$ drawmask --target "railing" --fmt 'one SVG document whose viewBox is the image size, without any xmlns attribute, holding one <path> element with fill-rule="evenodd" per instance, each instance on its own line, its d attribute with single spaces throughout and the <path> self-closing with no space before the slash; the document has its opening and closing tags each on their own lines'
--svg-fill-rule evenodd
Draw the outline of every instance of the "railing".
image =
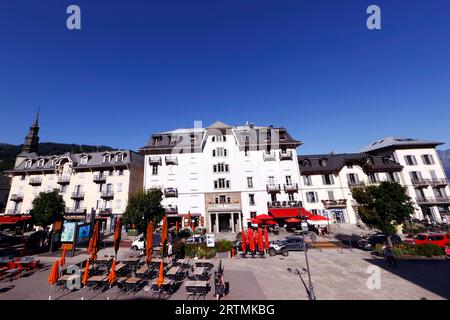
<svg viewBox="0 0 450 320">
<path fill-rule="evenodd" d="M 11 197 L 11 201 L 19 202 L 23 200 L 23 194 L 12 194 Z"/>
<path fill-rule="evenodd" d="M 276 160 L 276 156 L 275 153 L 271 152 L 271 153 L 264 152 L 263 155 L 263 160 L 266 161 L 274 161 Z"/>
<path fill-rule="evenodd" d="M 267 204 L 268 208 L 298 208 L 302 207 L 302 202 L 300 201 L 268 201 Z"/>
<path fill-rule="evenodd" d="M 345 199 L 340 199 L 336 200 L 322 200 L 323 206 L 324 204 L 325 209 L 338 208 L 345 208 L 347 205 L 347 200 Z"/>
<path fill-rule="evenodd" d="M 71 208 L 67 207 L 66 209 L 65 207 L 65 213 L 68 214 L 75 214 L 86 213 L 86 208 L 82 207 L 77 208 L 73 207 Z"/>
<path fill-rule="evenodd" d="M 112 209 L 110 208 L 100 208 L 102 209 L 97 209 L 99 210 L 99 214 L 104 214 L 102 215 L 110 214 L 112 213 Z"/>
<path fill-rule="evenodd" d="M 78 192 L 73 192 L 71 195 L 71 199 L 83 199 L 84 197 L 84 192 L 80 192 L 76 191 Z"/>
<path fill-rule="evenodd" d="M 450 204 L 450 197 L 446 196 L 444 197 L 422 197 L 416 198 L 416 201 L 418 205 L 429 205 L 446 204 Z"/>
<path fill-rule="evenodd" d="M 101 194 L 101 198 L 113 198 L 114 196 L 114 192 L 112 191 L 102 191 Z"/>
<path fill-rule="evenodd" d="M 281 161 L 282 160 L 292 160 L 293 156 L 292 151 L 284 151 L 286 152 L 281 151 L 279 155 Z"/>
<path fill-rule="evenodd" d="M 209 202 L 207 211 L 239 211 L 241 210 L 241 206 L 239 202 L 234 202 L 230 203 L 210 203 Z"/>
<path fill-rule="evenodd" d="M 350 188 L 354 188 L 363 187 L 366 185 L 363 181 L 357 181 L 351 182 L 353 181 L 348 181 L 348 185 Z"/>
<path fill-rule="evenodd" d="M 440 179 L 430 179 L 429 181 L 432 186 L 441 186 L 448 185 L 448 179 L 444 178 Z"/>
<path fill-rule="evenodd" d="M 42 183 L 42 178 L 30 178 L 29 183 L 31 185 L 41 185 Z"/>
<path fill-rule="evenodd" d="M 428 180 L 424 179 L 412 179 L 411 181 L 414 186 L 427 186 L 431 183 Z"/>
<path fill-rule="evenodd" d="M 284 191 L 287 192 L 297 192 L 298 190 L 298 184 L 296 183 L 292 184 L 284 184 Z"/>
<path fill-rule="evenodd" d="M 95 174 L 93 178 L 93 182 L 99 183 L 106 182 L 106 175 L 104 174 Z"/>
<path fill-rule="evenodd" d="M 178 208 L 175 204 L 174 206 L 166 206 L 162 207 L 164 208 L 166 213 L 178 213 Z"/>
<path fill-rule="evenodd" d="M 150 156 L 149 159 L 149 164 L 152 165 L 156 164 L 157 165 L 161 165 L 162 163 L 161 157 L 159 156 Z"/>
<path fill-rule="evenodd" d="M 270 192 L 280 192 L 280 184 L 267 184 L 266 187 L 267 191 Z"/>
<path fill-rule="evenodd" d="M 166 155 L 165 160 L 166 165 L 178 165 L 178 160 L 176 156 L 167 156 Z"/>
<path fill-rule="evenodd" d="M 20 210 L 16 209 L 8 209 L 6 212 L 6 213 L 11 215 L 16 214 L 21 214 Z"/>
<path fill-rule="evenodd" d="M 164 193 L 165 197 L 178 197 L 178 193 L 177 188 L 166 188 L 165 190 L 164 188 Z"/>
<path fill-rule="evenodd" d="M 70 177 L 58 177 L 57 182 L 59 184 L 69 184 L 70 182 Z"/>
</svg>

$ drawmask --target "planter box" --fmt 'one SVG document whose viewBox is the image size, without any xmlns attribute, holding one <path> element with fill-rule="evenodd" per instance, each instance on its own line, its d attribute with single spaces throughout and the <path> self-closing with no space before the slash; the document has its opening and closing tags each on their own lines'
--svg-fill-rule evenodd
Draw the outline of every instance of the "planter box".
<svg viewBox="0 0 450 320">
<path fill-rule="evenodd" d="M 403 256 L 398 256 L 394 258 L 397 260 L 447 260 L 448 258 L 448 257 L 444 255 L 440 256 L 434 256 L 430 258 L 424 256 L 412 255 L 405 255 Z M 372 257 L 378 259 L 386 259 L 383 257 L 379 256 L 375 254 L 372 254 Z"/>
<path fill-rule="evenodd" d="M 219 252 L 216 254 L 217 258 L 229 258 L 231 257 L 231 253 L 228 251 L 226 252 Z"/>
</svg>

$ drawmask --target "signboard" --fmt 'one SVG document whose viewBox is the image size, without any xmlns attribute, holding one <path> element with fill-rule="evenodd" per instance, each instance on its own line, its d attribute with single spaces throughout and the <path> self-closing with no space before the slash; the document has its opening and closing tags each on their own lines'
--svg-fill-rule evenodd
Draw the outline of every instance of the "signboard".
<svg viewBox="0 0 450 320">
<path fill-rule="evenodd" d="M 302 222 L 301 224 L 302 230 L 305 234 L 306 233 L 308 232 L 308 224 L 306 222 Z"/>
<path fill-rule="evenodd" d="M 206 241 L 207 247 L 215 247 L 215 238 L 214 234 L 210 233 L 206 234 Z"/>
<path fill-rule="evenodd" d="M 90 235 L 91 224 L 86 224 L 84 225 L 79 225 L 78 228 L 78 236 L 77 240 L 80 241 L 86 240 L 89 239 Z"/>
<path fill-rule="evenodd" d="M 65 221 L 63 225 L 63 230 L 61 236 L 61 242 L 73 242 L 75 237 L 76 222 L 69 222 Z"/>
</svg>

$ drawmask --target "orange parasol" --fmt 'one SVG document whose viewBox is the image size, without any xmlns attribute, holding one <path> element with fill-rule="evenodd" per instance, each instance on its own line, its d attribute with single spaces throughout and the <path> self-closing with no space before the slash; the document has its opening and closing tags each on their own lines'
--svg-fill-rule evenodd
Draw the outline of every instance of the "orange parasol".
<svg viewBox="0 0 450 320">
<path fill-rule="evenodd" d="M 93 245 L 93 239 L 91 235 L 91 240 L 90 238 L 87 254 L 89 255 L 91 253 Z"/>
<path fill-rule="evenodd" d="M 154 233 L 153 221 L 149 221 L 147 225 L 147 229 L 146 246 L 146 262 L 149 263 L 151 262 L 153 251 L 153 231 Z"/>
<path fill-rule="evenodd" d="M 117 252 L 118 252 L 121 239 L 122 226 L 121 225 L 121 219 L 119 218 L 116 223 L 115 227 L 114 236 L 114 240 L 115 254 L 117 257 Z"/>
<path fill-rule="evenodd" d="M 191 228 L 193 228 L 192 224 L 192 220 L 191 215 L 189 210 L 188 212 L 188 225 L 191 230 L 194 230 Z"/>
<path fill-rule="evenodd" d="M 177 220 L 176 222 L 176 231 L 178 234 L 179 230 L 179 224 Z"/>
<path fill-rule="evenodd" d="M 242 239 L 242 251 L 245 253 L 247 249 L 246 242 L 245 232 L 244 229 L 241 233 Z"/>
<path fill-rule="evenodd" d="M 110 284 L 111 286 L 116 280 L 116 275 L 115 271 L 116 265 L 116 259 L 114 258 L 111 268 L 111 269 L 110 273 L 108 277 L 108 281 Z"/>
<path fill-rule="evenodd" d="M 268 230 L 266 226 L 264 231 L 265 239 L 265 246 L 267 250 L 269 249 L 270 245 L 268 234 Z"/>
<path fill-rule="evenodd" d="M 63 248 L 62 255 L 60 263 L 61 268 L 65 263 L 65 259 L 67 248 L 65 245 Z"/>
<path fill-rule="evenodd" d="M 166 241 L 167 243 L 168 237 L 168 226 L 167 217 L 165 214 L 162 220 L 163 225 L 162 226 L 161 244 L 163 248 L 164 248 Z"/>
<path fill-rule="evenodd" d="M 255 251 L 255 241 L 253 232 L 252 228 L 249 228 L 248 230 L 247 239 L 248 237 L 250 251 L 253 252 Z"/>
<path fill-rule="evenodd" d="M 86 285 L 87 281 L 89 277 L 89 258 L 86 262 L 85 271 L 82 278 L 82 281 L 81 281 L 83 285 Z"/>
<path fill-rule="evenodd" d="M 48 283 L 52 286 L 56 283 L 59 277 L 59 264 L 57 259 L 56 259 L 51 270 L 48 280 Z"/>
<path fill-rule="evenodd" d="M 258 228 L 258 232 L 257 237 L 258 248 L 260 252 L 264 252 L 264 246 L 263 242 L 262 229 L 260 228 Z"/>
<path fill-rule="evenodd" d="M 99 221 L 97 221 L 94 227 L 93 234 L 91 238 L 92 242 L 91 259 L 92 261 L 96 260 L 98 251 L 99 230 Z"/>
<path fill-rule="evenodd" d="M 164 275 L 164 264 L 162 259 L 160 263 L 160 268 L 159 272 L 158 281 L 157 283 L 158 287 L 161 287 L 162 283 L 163 285 Z"/>
</svg>

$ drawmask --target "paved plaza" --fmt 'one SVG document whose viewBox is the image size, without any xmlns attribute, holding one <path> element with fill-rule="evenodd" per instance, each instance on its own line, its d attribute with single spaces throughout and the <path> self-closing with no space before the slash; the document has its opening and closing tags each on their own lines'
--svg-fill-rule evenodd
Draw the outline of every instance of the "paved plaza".
<svg viewBox="0 0 450 320">
<path fill-rule="evenodd" d="M 339 251 L 334 249 L 321 250 L 313 249 L 308 251 L 311 274 L 315 295 L 320 300 L 340 299 L 347 300 L 375 299 L 390 300 L 420 299 L 441 300 L 450 298 L 449 261 L 399 261 L 397 267 L 389 268 L 384 260 L 373 258 L 370 253 L 355 249 Z M 290 252 L 289 257 L 242 258 L 222 259 L 225 281 L 230 283 L 230 294 L 223 300 L 232 300 L 247 299 L 254 300 L 277 299 L 291 299 L 308 300 L 306 287 L 308 282 L 307 274 L 299 275 L 288 271 L 288 268 L 301 270 L 306 267 L 304 252 Z M 85 289 L 74 291 L 50 291 L 47 280 L 54 257 L 41 257 L 44 267 L 28 277 L 23 277 L 11 282 L 5 281 L 0 282 L 0 299 L 41 299 L 48 300 L 50 295 L 54 300 L 79 299 L 90 300 L 95 299 L 108 300 L 125 299 L 153 299 L 151 292 L 143 289 L 136 293 L 124 294 L 114 287 L 104 292 L 89 291 Z M 186 293 L 182 285 L 169 299 L 186 299 Z M 379 274 L 379 288 L 367 286 L 369 277 Z M 66 264 L 76 263 L 87 255 L 82 254 L 75 257 L 66 258 Z M 120 248 L 119 259 L 131 253 L 130 249 Z M 112 253 L 112 249 L 108 248 L 100 251 L 99 256 Z M 215 299 L 212 290 L 204 299 Z M 217 266 L 219 259 L 213 259 L 213 263 Z M 212 276 L 210 281 L 211 287 L 214 288 Z"/>
</svg>

